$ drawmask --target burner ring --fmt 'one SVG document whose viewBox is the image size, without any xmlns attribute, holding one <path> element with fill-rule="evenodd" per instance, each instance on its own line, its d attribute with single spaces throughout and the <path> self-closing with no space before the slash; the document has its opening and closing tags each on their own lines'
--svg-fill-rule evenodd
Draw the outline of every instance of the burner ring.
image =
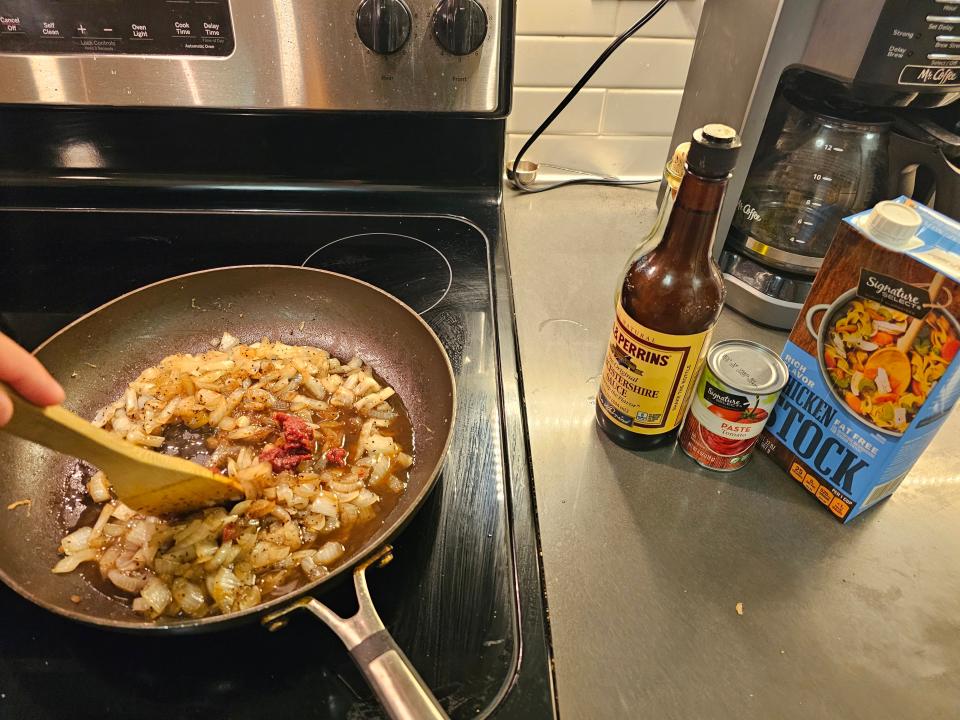
<svg viewBox="0 0 960 720">
<path fill-rule="evenodd" d="M 365 281 L 393 295 L 411 307 L 420 315 L 437 307 L 449 293 L 453 282 L 453 269 L 448 259 L 438 248 L 416 237 L 393 232 L 365 232 L 338 238 L 317 248 L 302 262 L 301 266 L 329 270 Z"/>
</svg>

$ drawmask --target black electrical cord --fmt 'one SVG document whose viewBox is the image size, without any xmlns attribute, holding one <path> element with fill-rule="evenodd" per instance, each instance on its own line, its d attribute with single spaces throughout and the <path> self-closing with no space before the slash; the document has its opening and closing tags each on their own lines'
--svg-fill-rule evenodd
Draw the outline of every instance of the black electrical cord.
<svg viewBox="0 0 960 720">
<path fill-rule="evenodd" d="M 611 178 L 591 177 L 567 180 L 553 184 L 537 187 L 525 184 L 518 175 L 517 170 L 524 155 L 530 147 L 555 120 L 606 61 L 623 43 L 637 32 L 645 25 L 666 5 L 669 0 L 660 0 L 650 10 L 631 27 L 614 40 L 595 61 L 541 125 L 529 137 L 517 155 L 513 163 L 513 169 L 508 170 L 508 177 L 516 188 L 527 193 L 536 193 L 571 185 L 588 184 L 625 186 L 658 183 L 661 179 L 638 181 L 620 180 Z"/>
</svg>

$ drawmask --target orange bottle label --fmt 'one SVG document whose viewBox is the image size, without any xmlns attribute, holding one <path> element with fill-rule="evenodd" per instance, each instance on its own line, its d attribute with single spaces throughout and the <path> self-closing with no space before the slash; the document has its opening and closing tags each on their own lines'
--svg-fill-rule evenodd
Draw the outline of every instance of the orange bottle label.
<svg viewBox="0 0 960 720">
<path fill-rule="evenodd" d="M 598 399 L 601 410 L 608 419 L 621 428 L 643 435 L 656 435 L 671 431 L 681 423 L 705 353 L 713 330 L 691 335 L 673 335 L 652 330 L 632 320 L 618 301 L 615 321 L 603 368 Z"/>
</svg>

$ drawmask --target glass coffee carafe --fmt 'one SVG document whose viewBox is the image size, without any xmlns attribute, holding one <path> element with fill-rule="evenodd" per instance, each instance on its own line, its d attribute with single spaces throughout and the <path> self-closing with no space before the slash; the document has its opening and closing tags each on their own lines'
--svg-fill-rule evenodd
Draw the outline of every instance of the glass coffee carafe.
<svg viewBox="0 0 960 720">
<path fill-rule="evenodd" d="M 803 95 L 797 90 L 785 89 L 778 97 L 771 111 L 782 118 L 782 122 L 768 122 L 759 144 L 734 215 L 730 235 L 732 243 L 769 266 L 790 272 L 813 275 L 816 271 L 842 218 L 874 204 L 885 196 L 888 177 L 888 147 L 892 121 L 882 114 Z"/>
</svg>

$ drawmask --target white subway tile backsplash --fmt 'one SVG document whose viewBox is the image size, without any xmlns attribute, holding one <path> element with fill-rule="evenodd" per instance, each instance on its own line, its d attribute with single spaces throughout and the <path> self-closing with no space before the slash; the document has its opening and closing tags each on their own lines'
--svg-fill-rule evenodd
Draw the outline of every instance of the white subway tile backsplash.
<svg viewBox="0 0 960 720">
<path fill-rule="evenodd" d="M 683 88 L 693 48 L 693 40 L 642 38 L 626 41 L 590 82 L 589 87 L 612 88 Z M 516 86 L 569 87 L 578 79 L 610 42 L 608 38 L 524 36 L 517 38 L 515 80 Z"/>
<path fill-rule="evenodd" d="M 638 34 L 619 49 L 532 149 L 528 159 L 629 178 L 659 176 L 666 158 L 704 0 L 671 0 Z M 518 0 L 514 108 L 508 123 L 510 160 L 527 137 L 560 101 L 572 85 L 617 36 L 632 25 L 654 5 L 654 0 Z M 543 167 L 540 178 L 571 176 L 567 173 Z"/>
<path fill-rule="evenodd" d="M 672 135 L 682 95 L 682 90 L 608 90 L 604 107 L 600 133 L 614 135 L 627 135 L 631 134 L 646 135 Z"/>
<path fill-rule="evenodd" d="M 507 132 L 529 133 L 535 130 L 559 103 L 567 93 L 566 89 L 516 87 L 514 91 L 514 109 L 507 122 Z M 550 127 L 550 133 L 567 134 L 576 134 L 580 133 L 597 134 L 599 131 L 604 101 L 604 90 L 584 88 L 572 101 Z"/>
<path fill-rule="evenodd" d="M 621 4 L 620 0 L 519 0 L 517 7 L 517 34 L 522 35 L 579 35 L 612 36 L 617 23 L 618 8 Z"/>
<path fill-rule="evenodd" d="M 704 0 L 672 0 L 660 10 L 656 16 L 635 35 L 635 37 L 656 37 L 695 38 Z M 619 0 L 614 34 L 619 34 L 628 29 L 656 4 L 651 0 Z M 534 2 L 536 6 L 543 2 Z"/>
<path fill-rule="evenodd" d="M 543 135 L 528 152 L 524 159 L 563 166 L 604 175 L 613 175 L 626 179 L 660 177 L 668 151 L 671 137 L 637 136 L 599 136 Z M 508 138 L 507 160 L 511 162 L 528 136 L 524 134 L 510 134 Z M 542 168 L 538 179 L 557 175 L 549 168 Z"/>
</svg>

